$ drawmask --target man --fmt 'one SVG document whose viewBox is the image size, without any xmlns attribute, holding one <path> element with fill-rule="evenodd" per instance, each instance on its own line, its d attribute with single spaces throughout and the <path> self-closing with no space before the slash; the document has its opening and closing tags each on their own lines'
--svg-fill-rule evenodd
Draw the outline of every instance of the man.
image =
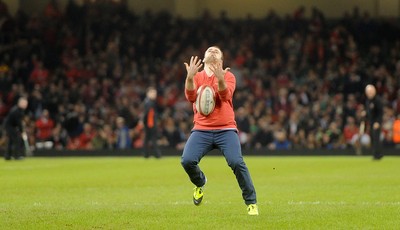
<svg viewBox="0 0 400 230">
<path fill-rule="evenodd" d="M 143 147 L 144 153 L 144 157 L 147 158 L 150 156 L 149 151 L 149 146 L 150 144 L 154 152 L 155 158 L 161 158 L 161 152 L 158 146 L 157 139 L 158 139 L 157 128 L 157 110 L 156 106 L 157 90 L 153 87 L 149 87 L 146 93 L 146 97 L 144 103 L 144 111 L 143 122 L 145 135 L 144 140 Z"/>
<path fill-rule="evenodd" d="M 189 64 L 185 63 L 187 74 L 185 85 L 185 95 L 188 101 L 195 103 L 197 95 L 197 89 L 205 84 L 213 87 L 216 94 L 215 110 L 206 117 L 196 111 L 195 107 L 193 104 L 194 116 L 194 126 L 185 146 L 182 154 L 181 163 L 193 184 L 195 184 L 193 199 L 194 205 L 200 205 L 203 198 L 203 190 L 207 180 L 205 175 L 201 170 L 198 165 L 201 159 L 210 151 L 215 148 L 221 151 L 235 175 L 242 192 L 242 196 L 247 206 L 248 215 L 258 215 L 258 209 L 256 197 L 256 192 L 250 175 L 242 156 L 233 106 L 232 99 L 235 90 L 236 84 L 235 76 L 229 70 L 229 68 L 223 69 L 223 56 L 222 52 L 218 47 L 212 46 L 207 49 L 204 56 L 204 71 L 198 72 L 202 66 L 200 58 L 192 56 Z"/>
<path fill-rule="evenodd" d="M 4 156 L 5 160 L 11 160 L 11 156 L 12 157 L 17 160 L 22 160 L 24 155 L 23 148 L 23 144 L 22 135 L 26 135 L 23 125 L 23 120 L 25 111 L 28 105 L 28 100 L 24 97 L 20 97 L 18 101 L 16 106 L 12 107 L 10 111 L 5 119 L 4 123 L 6 132 L 8 137 L 8 143 L 7 150 Z"/>
<path fill-rule="evenodd" d="M 55 126 L 54 120 L 50 118 L 49 110 L 45 109 L 44 109 L 41 114 L 40 118 L 39 118 L 35 121 L 36 135 L 36 147 L 39 148 L 43 148 L 43 147 L 47 148 L 51 148 L 53 145 L 52 138 L 53 140 L 53 130 Z"/>
<path fill-rule="evenodd" d="M 376 94 L 376 88 L 370 84 L 365 87 L 365 93 L 367 97 L 366 104 L 366 112 L 364 113 L 366 116 L 370 126 L 370 132 L 372 143 L 373 156 L 375 160 L 380 160 L 383 156 L 381 149 L 381 143 L 380 139 L 382 119 L 383 115 L 383 107 L 382 103 L 380 99 Z"/>
<path fill-rule="evenodd" d="M 119 149 L 131 149 L 132 147 L 132 139 L 130 133 L 129 127 L 126 125 L 125 120 L 123 117 L 117 117 L 116 122 L 116 148 Z"/>
</svg>

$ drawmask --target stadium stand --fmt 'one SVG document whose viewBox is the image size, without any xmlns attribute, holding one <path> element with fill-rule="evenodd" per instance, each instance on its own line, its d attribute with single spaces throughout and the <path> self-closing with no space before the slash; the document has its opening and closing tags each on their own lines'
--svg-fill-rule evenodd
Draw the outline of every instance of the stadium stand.
<svg viewBox="0 0 400 230">
<path fill-rule="evenodd" d="M 237 87 L 234 99 L 241 141 L 244 148 L 257 150 L 352 149 L 355 142 L 352 138 L 357 134 L 364 102 L 363 87 L 370 82 L 375 85 L 385 104 L 382 138 L 385 147 L 394 148 L 395 144 L 392 137 L 393 125 L 400 110 L 400 22 L 370 17 L 367 12 L 361 15 L 346 14 L 340 19 L 326 19 L 322 12 L 314 8 L 310 19 L 296 13 L 281 18 L 271 10 L 264 19 L 230 19 L 223 13 L 216 16 L 206 11 L 200 18 L 192 20 L 176 17 L 166 12 L 156 12 L 148 11 L 140 15 L 131 12 L 121 5 L 104 1 L 100 3 L 88 1 L 82 5 L 75 5 L 71 0 L 63 12 L 51 0 L 41 15 L 29 15 L 19 10 L 15 16 L 10 16 L 6 6 L 0 6 L 0 108 L 0 123 L 20 94 L 29 96 L 28 130 L 31 144 L 35 147 L 41 128 L 37 126 L 44 110 L 48 111 L 52 124 L 45 139 L 53 144 L 37 146 L 41 148 L 89 150 L 94 149 L 117 149 L 117 119 L 123 118 L 132 143 L 130 149 L 141 149 L 143 134 L 139 119 L 143 111 L 143 100 L 147 86 L 154 86 L 158 89 L 160 144 L 177 150 L 181 149 L 191 129 L 192 106 L 184 98 L 183 87 L 185 76 L 183 62 L 193 55 L 203 56 L 205 49 L 210 45 L 219 45 L 225 54 L 225 63 L 237 77 Z"/>
</svg>

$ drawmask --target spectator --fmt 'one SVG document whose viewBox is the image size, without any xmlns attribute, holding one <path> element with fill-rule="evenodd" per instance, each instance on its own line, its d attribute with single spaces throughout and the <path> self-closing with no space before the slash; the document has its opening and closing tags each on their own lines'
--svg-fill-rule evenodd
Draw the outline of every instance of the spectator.
<svg viewBox="0 0 400 230">
<path fill-rule="evenodd" d="M 1 96 L 0 99 L 0 122 L 1 124 L 3 120 L 6 116 L 9 110 L 9 108 L 3 101 Z"/>
<path fill-rule="evenodd" d="M 308 132 L 307 138 L 306 149 L 316 149 L 320 147 L 320 144 L 317 142 L 316 138 L 316 134 L 314 132 L 310 132 L 309 134 Z"/>
<path fill-rule="evenodd" d="M 246 147 L 249 144 L 250 124 L 248 117 L 248 115 L 246 109 L 243 107 L 241 107 L 237 109 L 235 121 L 236 120 L 239 133 L 239 137 L 242 147 Z"/>
<path fill-rule="evenodd" d="M 91 145 L 95 150 L 102 149 L 107 149 L 107 140 L 104 131 L 99 127 L 98 127 L 95 133 L 95 134 L 91 140 Z"/>
<path fill-rule="evenodd" d="M 125 122 L 124 118 L 120 117 L 119 116 L 116 120 L 116 148 L 119 149 L 131 149 L 132 147 L 132 141 L 130 131 Z"/>
<path fill-rule="evenodd" d="M 309 19 L 305 17 L 305 7 L 298 7 L 291 17 L 281 18 L 272 10 L 266 19 L 252 19 L 252 26 L 248 27 L 248 19 L 231 20 L 225 16 L 215 17 L 209 12 L 207 17 L 193 20 L 199 30 L 193 31 L 192 22 L 164 13 L 147 12 L 141 15 L 116 8 L 125 6 L 123 2 L 102 1 L 100 8 L 98 1 L 84 1 L 82 5 L 69 2 L 64 12 L 51 0 L 40 14 L 29 15 L 20 10 L 13 18 L 9 13 L 6 3 L 0 0 L 0 44 L 2 48 L 0 62 L 0 97 L 4 105 L 0 107 L 0 117 L 5 115 L 20 95 L 28 94 L 29 102 L 28 112 L 32 120 L 38 118 L 44 108 L 48 109 L 55 124 L 53 135 L 54 148 L 65 148 L 65 140 L 73 140 L 83 132 L 83 124 L 95 118 L 96 127 L 100 121 L 111 127 L 113 133 L 118 131 L 115 122 L 117 116 L 123 116 L 131 137 L 121 142 L 125 146 L 139 148 L 143 147 L 143 131 L 136 121 L 143 112 L 141 95 L 148 86 L 156 84 L 160 87 L 159 94 L 159 117 L 171 117 L 180 126 L 188 125 L 187 119 L 192 114 L 191 105 L 182 98 L 184 71 L 181 65 L 182 57 L 203 53 L 209 44 L 222 43 L 226 62 L 238 78 L 235 98 L 236 108 L 242 107 L 246 115 L 243 120 L 238 110 L 238 126 L 241 133 L 241 143 L 249 147 L 265 148 L 273 139 L 271 131 L 275 126 L 284 127 L 293 148 L 305 148 L 340 147 L 344 137 L 348 118 L 353 116 L 355 127 L 360 121 L 359 110 L 364 99 L 362 88 L 365 83 L 375 84 L 385 106 L 393 108 L 393 112 L 385 109 L 385 121 L 382 125 L 386 146 L 391 138 L 391 124 L 400 110 L 400 46 L 398 22 L 372 18 L 367 15 L 354 18 L 346 17 L 341 20 L 327 19 L 319 9 L 313 8 Z M 336 123 L 340 131 L 338 139 L 331 134 L 332 123 Z M 180 136 L 187 137 L 191 130 L 182 128 Z M 209 27 L 213 24 L 223 24 L 223 31 L 217 31 L 218 27 Z M 267 124 L 260 125 L 267 116 Z M 379 28 L 385 28 L 386 33 L 381 33 Z"/>
<path fill-rule="evenodd" d="M 37 148 L 41 148 L 45 147 L 48 148 L 52 148 L 53 146 L 52 140 L 53 136 L 53 129 L 55 125 L 54 121 L 50 118 L 48 110 L 44 109 L 41 114 L 40 118 L 35 121 L 36 137 L 36 146 Z"/>
<path fill-rule="evenodd" d="M 343 134 L 344 140 L 347 146 L 352 147 L 354 146 L 356 141 L 359 137 L 358 135 L 359 133 L 359 129 L 355 122 L 355 121 L 354 117 L 350 116 L 346 118 L 348 119 L 347 120 L 346 124 L 344 127 Z"/>
<path fill-rule="evenodd" d="M 291 143 L 287 138 L 286 132 L 283 130 L 277 130 L 274 134 L 274 140 L 269 147 L 270 149 L 277 150 L 287 150 L 291 149 Z"/>
<path fill-rule="evenodd" d="M 308 148 L 307 143 L 307 137 L 306 133 L 304 129 L 299 129 L 297 133 L 291 138 L 292 142 L 292 148 L 295 149 L 303 149 Z"/>
<path fill-rule="evenodd" d="M 74 138 L 78 136 L 79 136 L 83 129 L 83 125 L 81 119 L 80 119 L 82 111 L 81 109 L 81 105 L 75 104 L 77 105 L 71 105 L 68 112 L 66 114 L 63 118 L 63 125 L 65 129 L 68 133 L 69 138 Z"/>
<path fill-rule="evenodd" d="M 48 84 L 49 80 L 49 74 L 48 70 L 43 67 L 43 63 L 40 61 L 38 61 L 35 66 L 35 67 L 31 73 L 30 76 L 29 81 L 33 84 L 37 84 L 41 86 L 44 86 Z"/>
<path fill-rule="evenodd" d="M 164 121 L 164 122 L 162 134 L 160 139 L 159 142 L 161 146 L 166 146 L 175 149 L 180 149 L 184 140 L 181 135 L 175 124 L 174 120 L 170 117 Z"/>
<path fill-rule="evenodd" d="M 115 148 L 116 140 L 115 132 L 114 134 L 113 131 L 110 125 L 107 124 L 102 127 L 99 127 L 96 132 L 95 135 L 92 140 L 92 145 L 94 149 L 113 149 Z"/>
<path fill-rule="evenodd" d="M 65 129 L 62 128 L 61 124 L 57 124 L 53 130 L 52 140 L 51 140 L 53 144 L 53 148 L 59 150 L 64 149 L 67 147 L 68 141 L 68 135 Z"/>
<path fill-rule="evenodd" d="M 96 131 L 95 131 L 90 123 L 85 123 L 83 127 L 83 132 L 80 134 L 79 139 L 79 144 L 78 149 L 82 149 L 87 150 L 93 149 L 92 140 L 96 135 Z"/>
<path fill-rule="evenodd" d="M 330 123 L 328 128 L 327 128 L 323 134 L 322 141 L 322 147 L 326 148 L 327 149 L 337 149 L 342 147 L 343 145 L 342 137 L 342 133 L 339 127 L 335 121 L 334 121 Z"/>
<path fill-rule="evenodd" d="M 259 129 L 252 139 L 252 146 L 253 146 L 257 149 L 268 148 L 269 144 L 271 144 L 273 141 L 273 133 L 272 133 L 270 125 L 266 119 L 261 119 L 259 122 Z"/>
</svg>

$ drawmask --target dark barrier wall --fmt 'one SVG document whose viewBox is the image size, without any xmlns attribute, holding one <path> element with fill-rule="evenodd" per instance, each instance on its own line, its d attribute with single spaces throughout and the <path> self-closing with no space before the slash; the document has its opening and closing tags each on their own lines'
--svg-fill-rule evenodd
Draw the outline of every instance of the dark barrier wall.
<svg viewBox="0 0 400 230">
<path fill-rule="evenodd" d="M 319 149 L 315 150 L 286 150 L 282 151 L 260 150 L 244 150 L 243 153 L 244 156 L 357 156 L 354 150 L 350 149 L 344 149 L 324 150 Z M 130 150 L 99 150 L 93 151 L 73 150 L 75 151 L 67 150 L 39 150 L 34 152 L 34 157 L 53 157 L 64 156 L 62 157 L 71 156 L 114 156 L 133 156 L 142 157 L 141 150 L 135 149 Z M 183 151 L 172 149 L 166 149 L 162 149 L 163 156 L 180 156 Z M 400 156 L 400 149 L 389 148 L 383 151 L 385 155 L 390 156 Z M 208 155 L 219 156 L 223 155 L 217 150 L 212 150 Z M 362 155 L 372 155 L 368 149 L 362 150 Z"/>
</svg>

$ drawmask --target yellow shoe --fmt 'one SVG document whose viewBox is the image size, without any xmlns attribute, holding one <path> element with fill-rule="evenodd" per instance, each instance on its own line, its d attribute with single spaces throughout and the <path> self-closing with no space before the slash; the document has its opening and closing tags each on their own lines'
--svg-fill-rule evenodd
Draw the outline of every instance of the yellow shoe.
<svg viewBox="0 0 400 230">
<path fill-rule="evenodd" d="M 205 182 L 203 186 L 199 187 L 195 187 L 194 190 L 193 201 L 196 206 L 199 206 L 201 204 L 203 197 L 204 194 L 203 193 L 204 187 L 207 182 L 207 178 L 205 176 Z"/>
<path fill-rule="evenodd" d="M 250 204 L 250 206 L 249 204 L 247 208 L 248 214 L 249 215 L 253 215 L 251 216 L 255 215 L 259 215 L 258 208 L 257 204 Z"/>
<path fill-rule="evenodd" d="M 195 187 L 194 190 L 193 201 L 196 206 L 200 205 L 202 201 L 204 193 L 203 192 L 203 187 Z"/>
</svg>

